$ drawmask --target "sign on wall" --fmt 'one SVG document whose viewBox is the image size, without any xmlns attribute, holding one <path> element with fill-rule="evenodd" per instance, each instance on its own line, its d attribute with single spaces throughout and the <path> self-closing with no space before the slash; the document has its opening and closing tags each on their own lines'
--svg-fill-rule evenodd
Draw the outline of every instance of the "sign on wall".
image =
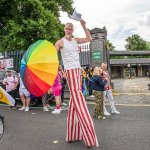
<svg viewBox="0 0 150 150">
<path fill-rule="evenodd" d="M 100 61 L 102 58 L 101 51 L 97 50 L 95 51 L 93 51 L 93 59 L 96 60 Z"/>
<path fill-rule="evenodd" d="M 13 59 L 12 58 L 10 59 L 0 59 L 0 69 L 5 69 L 6 70 L 10 68 L 10 69 L 14 67 L 13 64 Z"/>
</svg>

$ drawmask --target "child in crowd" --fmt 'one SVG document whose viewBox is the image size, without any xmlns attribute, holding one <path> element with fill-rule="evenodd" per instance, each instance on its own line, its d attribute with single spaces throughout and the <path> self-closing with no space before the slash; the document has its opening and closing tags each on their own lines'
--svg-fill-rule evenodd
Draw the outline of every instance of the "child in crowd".
<svg viewBox="0 0 150 150">
<path fill-rule="evenodd" d="M 105 119 L 103 112 L 103 91 L 105 91 L 105 86 L 107 85 L 107 81 L 102 79 L 102 77 L 100 76 L 102 72 L 102 69 L 97 67 L 95 67 L 93 74 L 93 76 L 91 80 L 92 80 L 93 84 L 93 93 L 95 97 L 96 101 L 94 113 L 94 117 L 95 117 L 102 120 Z"/>
</svg>

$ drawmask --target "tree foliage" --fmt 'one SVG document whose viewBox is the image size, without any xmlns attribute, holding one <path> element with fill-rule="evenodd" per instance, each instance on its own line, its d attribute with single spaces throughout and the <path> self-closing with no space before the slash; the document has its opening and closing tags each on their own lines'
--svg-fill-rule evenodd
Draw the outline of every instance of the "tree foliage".
<svg viewBox="0 0 150 150">
<path fill-rule="evenodd" d="M 106 40 L 105 45 L 107 50 L 112 51 L 116 50 L 115 49 L 115 46 L 108 40 Z"/>
<path fill-rule="evenodd" d="M 150 50 L 150 43 L 146 41 L 138 35 L 136 34 L 135 34 L 131 36 L 126 39 L 127 44 L 125 46 L 126 49 L 129 50 L 134 50 L 132 51 L 136 50 L 138 51 L 139 50 Z"/>
<path fill-rule="evenodd" d="M 63 36 L 63 26 L 60 21 L 59 19 L 60 15 L 60 11 L 64 11 L 68 13 L 69 14 L 71 14 L 73 10 L 73 5 L 72 7 L 73 1 L 71 0 L 1 0 L 0 3 L 0 19 L 1 17 L 0 24 L 0 51 L 24 50 L 26 50 L 31 44 L 40 39 L 46 39 L 54 43 L 58 39 Z"/>
</svg>

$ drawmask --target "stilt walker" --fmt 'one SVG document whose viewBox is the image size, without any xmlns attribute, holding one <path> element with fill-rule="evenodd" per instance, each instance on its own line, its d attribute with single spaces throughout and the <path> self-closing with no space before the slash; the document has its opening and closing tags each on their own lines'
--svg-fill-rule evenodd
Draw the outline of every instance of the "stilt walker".
<svg viewBox="0 0 150 150">
<path fill-rule="evenodd" d="M 85 99 L 82 93 L 81 79 L 81 73 L 79 57 L 79 53 L 78 44 L 89 42 L 92 40 L 89 31 L 87 30 L 85 21 L 81 20 L 80 19 L 81 26 L 82 26 L 86 36 L 86 38 L 72 38 L 73 28 L 73 24 L 68 22 L 65 26 L 64 31 L 65 31 L 65 35 L 63 38 L 56 42 L 55 46 L 56 46 L 57 50 L 60 50 L 61 53 L 64 66 L 67 80 L 70 92 L 70 100 L 68 113 L 67 126 L 67 134 L 66 138 L 67 142 L 71 142 L 74 140 L 83 140 L 86 146 L 89 147 L 95 146 L 98 147 L 98 143 L 97 138 L 94 127 L 93 122 L 90 115 L 86 104 Z"/>
</svg>

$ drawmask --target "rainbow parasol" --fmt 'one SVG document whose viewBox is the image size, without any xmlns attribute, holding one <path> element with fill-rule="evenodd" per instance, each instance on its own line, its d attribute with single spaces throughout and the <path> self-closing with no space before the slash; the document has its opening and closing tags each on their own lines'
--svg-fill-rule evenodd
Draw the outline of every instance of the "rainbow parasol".
<svg viewBox="0 0 150 150">
<path fill-rule="evenodd" d="M 21 64 L 20 73 L 23 83 L 30 93 L 36 96 L 41 96 L 47 92 L 53 84 L 55 80 L 58 73 L 58 67 L 59 63 L 58 58 L 57 51 L 53 44 L 49 42 L 46 40 L 40 40 L 30 46 L 27 51 L 24 55 L 21 61 Z"/>
</svg>

